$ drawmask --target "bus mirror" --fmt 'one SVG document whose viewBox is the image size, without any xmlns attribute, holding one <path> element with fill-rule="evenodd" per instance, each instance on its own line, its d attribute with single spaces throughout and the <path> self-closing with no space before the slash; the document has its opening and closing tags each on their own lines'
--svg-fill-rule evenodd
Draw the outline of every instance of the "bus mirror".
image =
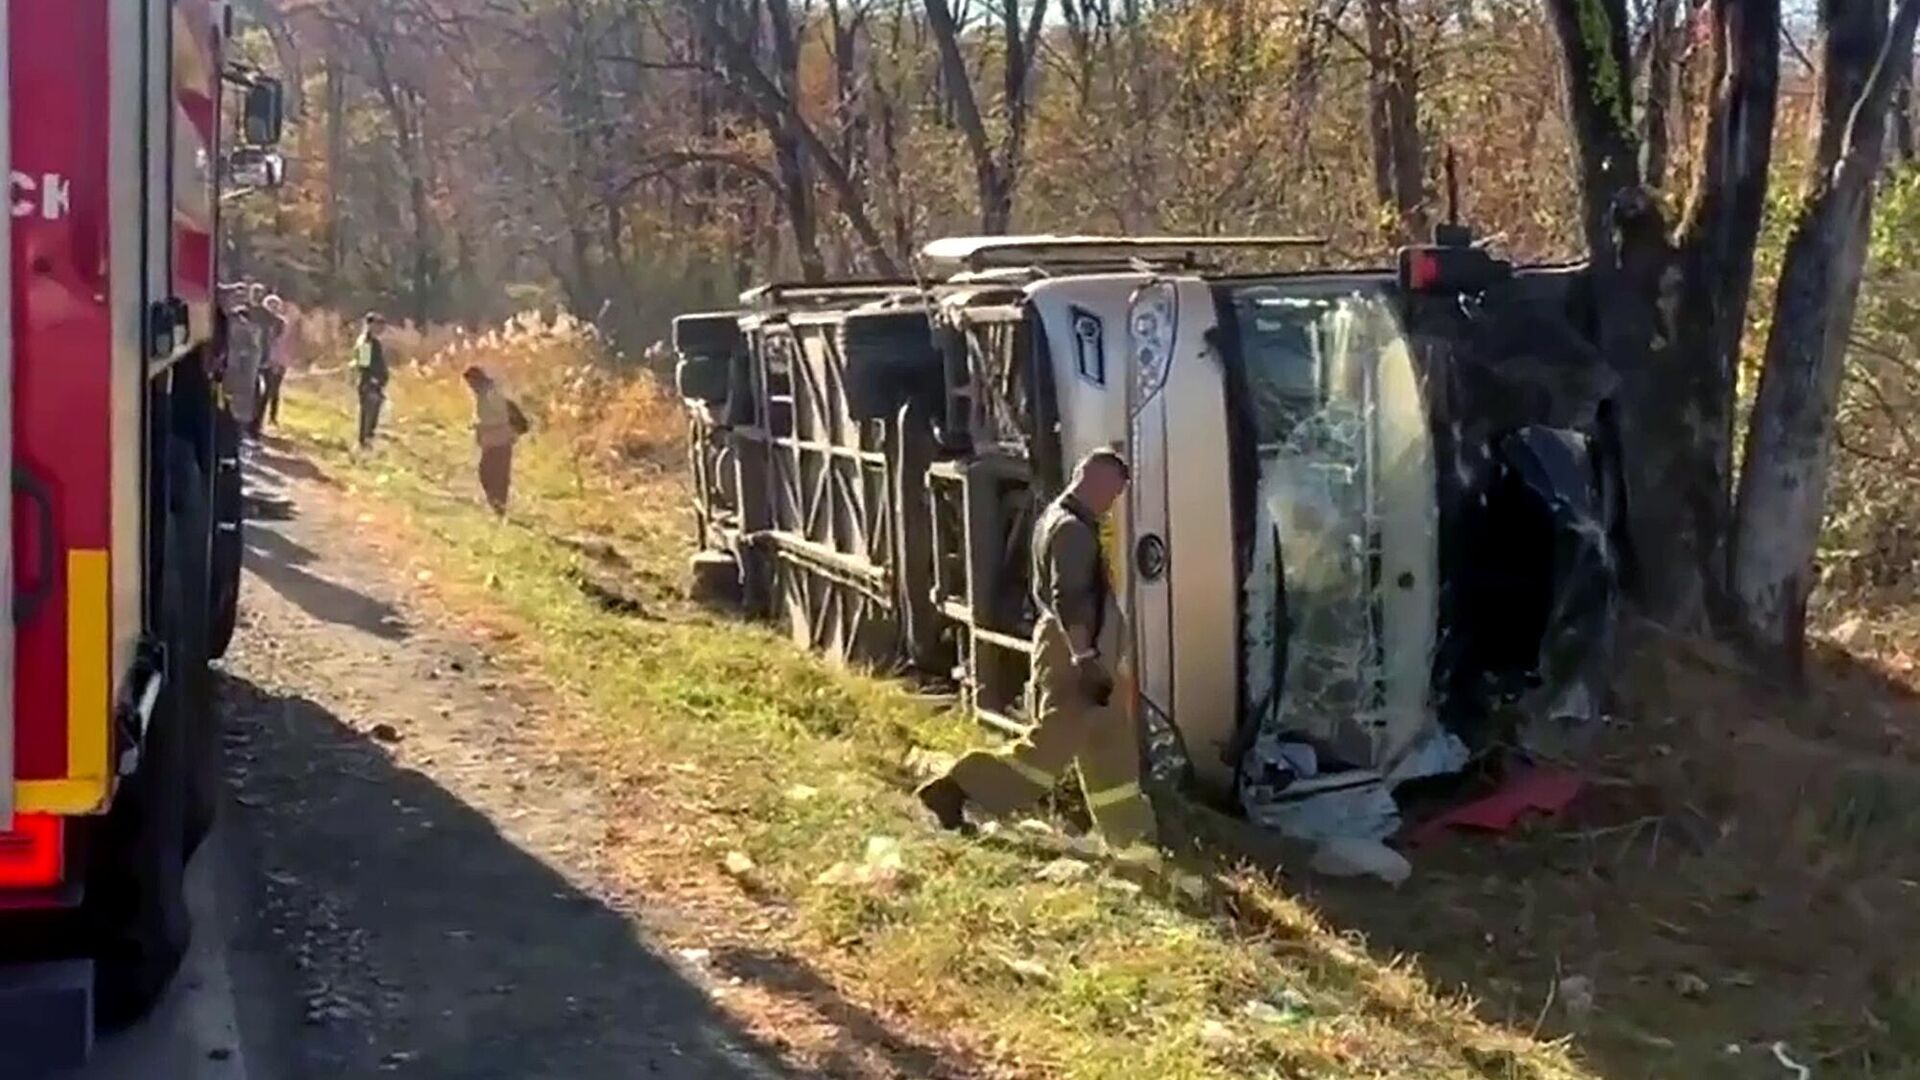
<svg viewBox="0 0 1920 1080">
<path fill-rule="evenodd" d="M 244 101 L 244 127 L 245 141 L 252 146 L 276 146 L 281 139 L 284 120 L 283 87 L 279 80 L 266 77 L 258 77 L 248 86 Z"/>
</svg>

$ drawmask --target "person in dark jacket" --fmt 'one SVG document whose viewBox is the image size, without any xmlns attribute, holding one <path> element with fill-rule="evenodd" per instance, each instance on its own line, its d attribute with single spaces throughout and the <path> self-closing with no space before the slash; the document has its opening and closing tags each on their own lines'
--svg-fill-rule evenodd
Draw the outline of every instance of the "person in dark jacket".
<svg viewBox="0 0 1920 1080">
<path fill-rule="evenodd" d="M 384 319 L 378 313 L 369 313 L 364 320 L 362 332 L 356 340 L 350 365 L 355 377 L 359 403 L 359 421 L 358 436 L 360 448 L 370 448 L 377 430 L 390 373 L 386 348 L 381 336 L 384 326 Z"/>
</svg>

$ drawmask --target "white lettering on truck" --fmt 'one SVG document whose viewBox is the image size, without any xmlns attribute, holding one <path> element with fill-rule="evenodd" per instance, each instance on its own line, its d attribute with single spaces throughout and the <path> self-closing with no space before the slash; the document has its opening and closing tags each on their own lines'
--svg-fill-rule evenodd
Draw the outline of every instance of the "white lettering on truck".
<svg viewBox="0 0 1920 1080">
<path fill-rule="evenodd" d="M 15 218 L 40 217 L 50 222 L 66 216 L 70 206 L 70 181 L 61 174 L 48 172 L 37 177 L 15 170 L 10 177 L 11 215 Z"/>
</svg>

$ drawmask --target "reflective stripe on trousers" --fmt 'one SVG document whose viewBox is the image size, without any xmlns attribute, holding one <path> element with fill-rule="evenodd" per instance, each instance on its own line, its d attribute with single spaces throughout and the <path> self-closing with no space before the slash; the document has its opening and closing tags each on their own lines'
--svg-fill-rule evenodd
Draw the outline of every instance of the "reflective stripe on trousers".
<svg viewBox="0 0 1920 1080">
<path fill-rule="evenodd" d="M 994 750 L 976 750 L 962 757 L 948 774 L 977 806 L 999 816 L 1027 808 L 1050 792 L 1069 765 L 1077 765 L 1088 808 L 1103 837 L 1115 848 L 1154 840 L 1155 828 L 1152 809 L 1139 787 L 1139 739 L 1123 709 L 1091 702 L 1080 690 L 1065 633 L 1045 618 L 1036 637 L 1033 680 L 1030 685 L 1033 725 L 1017 742 Z"/>
</svg>

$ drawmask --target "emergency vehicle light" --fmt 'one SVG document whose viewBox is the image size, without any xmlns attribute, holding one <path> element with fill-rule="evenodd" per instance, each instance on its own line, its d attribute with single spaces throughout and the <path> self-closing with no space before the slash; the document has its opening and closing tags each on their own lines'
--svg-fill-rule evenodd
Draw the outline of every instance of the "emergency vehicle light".
<svg viewBox="0 0 1920 1080">
<path fill-rule="evenodd" d="M 1467 244 L 1441 244 L 1428 246 L 1406 247 L 1399 250 L 1398 277 L 1401 288 L 1414 293 L 1477 292 L 1512 276 L 1512 265 L 1494 257 L 1481 248 Z"/>
<path fill-rule="evenodd" d="M 61 818 L 50 814 L 19 814 L 14 817 L 12 831 L 0 832 L 0 890 L 51 889 L 60 884 L 64 867 L 63 833 Z"/>
</svg>

